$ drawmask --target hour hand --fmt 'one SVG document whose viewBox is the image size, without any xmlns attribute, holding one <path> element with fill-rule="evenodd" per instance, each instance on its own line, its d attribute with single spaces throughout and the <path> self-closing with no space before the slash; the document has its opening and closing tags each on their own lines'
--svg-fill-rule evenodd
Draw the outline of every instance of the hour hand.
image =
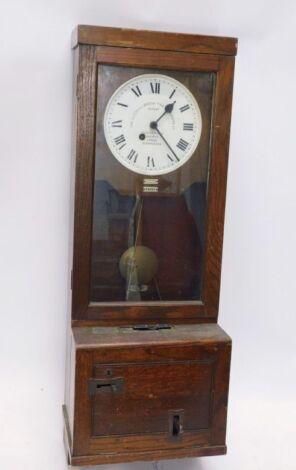
<svg viewBox="0 0 296 470">
<path fill-rule="evenodd" d="M 160 120 L 165 114 L 170 113 L 173 111 L 174 106 L 176 102 L 175 100 L 173 103 L 170 103 L 165 106 L 164 111 L 156 121 L 152 121 L 150 124 L 150 127 L 154 129 L 157 127 L 152 127 L 152 124 L 156 123 L 154 124 L 158 125 L 157 124 Z"/>
<path fill-rule="evenodd" d="M 170 103 L 165 106 L 165 113 L 171 113 L 173 110 L 174 106 L 176 102 L 175 100 L 173 103 Z M 156 121 L 158 122 L 158 121 L 160 118 Z"/>
</svg>

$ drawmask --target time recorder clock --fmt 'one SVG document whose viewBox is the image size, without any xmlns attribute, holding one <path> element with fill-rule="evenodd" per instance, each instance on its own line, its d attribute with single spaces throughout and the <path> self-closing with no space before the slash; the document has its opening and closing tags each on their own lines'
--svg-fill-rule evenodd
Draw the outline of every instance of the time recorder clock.
<svg viewBox="0 0 296 470">
<path fill-rule="evenodd" d="M 219 296 L 233 74 L 237 40 L 230 38 L 130 30 L 80 25 L 73 34 L 74 66 L 73 166 L 75 181 L 71 284 L 72 294 L 68 341 L 68 360 L 64 414 L 64 439 L 68 461 L 73 465 L 89 465 L 223 454 L 226 450 L 225 439 L 231 344 L 229 336 L 217 325 Z"/>
</svg>

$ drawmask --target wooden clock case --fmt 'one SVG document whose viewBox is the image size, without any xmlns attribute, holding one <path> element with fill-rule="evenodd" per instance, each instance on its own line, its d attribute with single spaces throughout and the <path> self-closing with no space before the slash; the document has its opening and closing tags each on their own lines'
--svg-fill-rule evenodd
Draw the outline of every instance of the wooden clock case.
<svg viewBox="0 0 296 470">
<path fill-rule="evenodd" d="M 69 464 L 78 466 L 225 454 L 226 450 L 225 440 L 231 348 L 231 339 L 217 324 L 219 297 L 230 125 L 234 62 L 237 39 L 89 26 L 78 26 L 73 35 L 74 71 L 73 167 L 75 175 L 73 238 L 72 300 L 68 332 L 67 370 L 64 415 L 64 441 Z M 92 302 L 90 296 L 91 246 L 94 165 L 97 72 L 98 64 L 169 70 L 177 70 L 216 73 L 211 128 L 211 146 L 208 184 L 205 246 L 201 300 L 129 303 L 125 302 Z"/>
</svg>

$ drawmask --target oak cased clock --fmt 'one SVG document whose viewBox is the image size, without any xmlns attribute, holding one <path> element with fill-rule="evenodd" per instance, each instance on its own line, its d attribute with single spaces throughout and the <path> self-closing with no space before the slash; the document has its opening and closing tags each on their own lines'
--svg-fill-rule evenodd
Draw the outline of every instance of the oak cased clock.
<svg viewBox="0 0 296 470">
<path fill-rule="evenodd" d="M 64 441 L 69 462 L 73 465 L 89 465 L 222 454 L 226 452 L 225 438 L 231 346 L 231 339 L 217 324 L 220 282 L 233 74 L 237 40 L 228 38 L 87 26 L 79 26 L 73 34 L 74 70 L 73 169 L 75 176 L 73 234 L 72 298 L 69 319 L 67 374 L 64 413 Z"/>
</svg>

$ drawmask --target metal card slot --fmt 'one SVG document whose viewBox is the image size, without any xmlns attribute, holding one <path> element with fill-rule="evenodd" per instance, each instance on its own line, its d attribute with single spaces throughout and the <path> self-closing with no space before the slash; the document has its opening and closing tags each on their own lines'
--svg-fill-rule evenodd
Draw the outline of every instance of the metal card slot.
<svg viewBox="0 0 296 470">
<path fill-rule="evenodd" d="M 182 439 L 183 429 L 183 422 L 184 410 L 170 410 L 169 413 L 169 440 L 173 441 Z"/>
<path fill-rule="evenodd" d="M 132 327 L 133 330 L 138 331 L 151 331 L 164 330 L 168 330 L 172 329 L 172 326 L 165 324 L 154 324 L 148 325 L 142 324 L 144 325 L 136 325 Z"/>
<path fill-rule="evenodd" d="M 122 392 L 123 387 L 124 383 L 124 378 L 122 377 L 116 377 L 118 378 L 100 379 L 91 378 L 89 381 L 89 395 L 94 395 L 104 393 L 118 393 Z"/>
</svg>

